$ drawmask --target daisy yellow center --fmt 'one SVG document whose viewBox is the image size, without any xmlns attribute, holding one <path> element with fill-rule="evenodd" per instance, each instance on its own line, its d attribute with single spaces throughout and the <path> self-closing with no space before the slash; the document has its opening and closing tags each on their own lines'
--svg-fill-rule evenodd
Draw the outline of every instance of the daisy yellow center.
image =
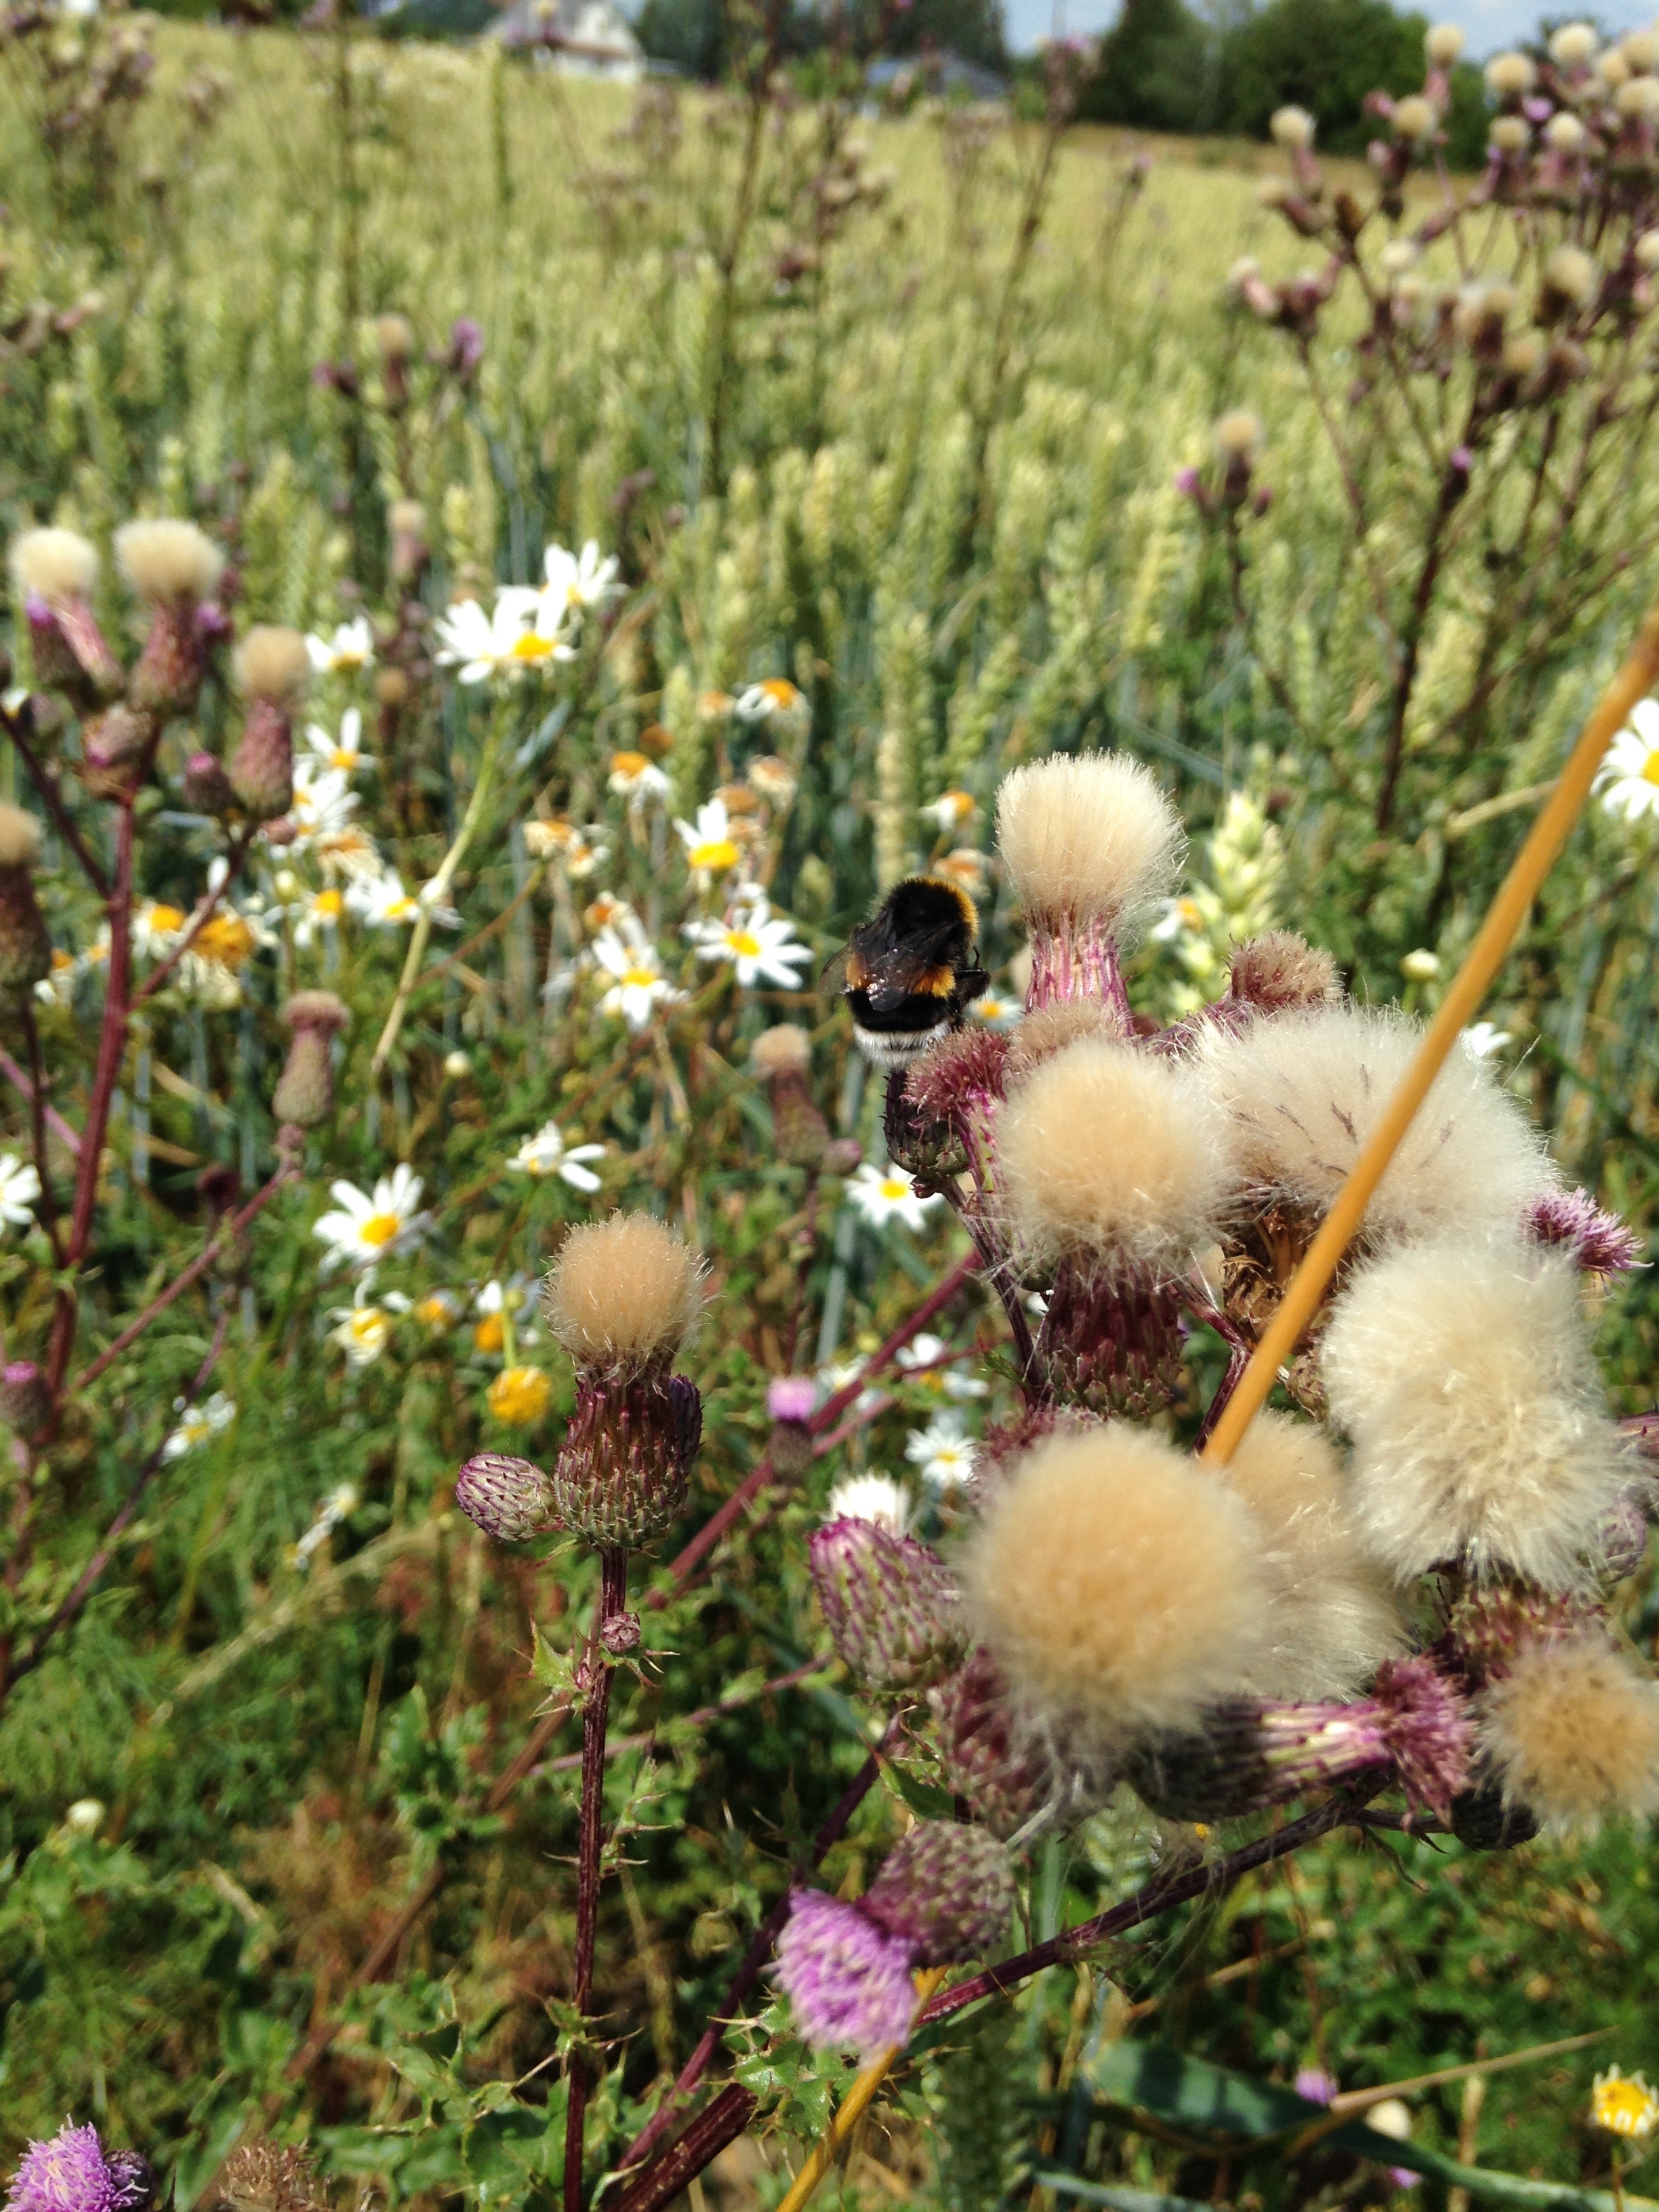
<svg viewBox="0 0 1659 2212">
<path fill-rule="evenodd" d="M 787 681 L 781 679 L 767 679 L 759 686 L 763 693 L 775 706 L 786 709 L 793 706 L 799 696 L 795 687 Z"/>
<path fill-rule="evenodd" d="M 504 1342 L 505 1331 L 503 1320 L 500 1312 L 483 1316 L 474 1328 L 474 1340 L 477 1349 L 483 1352 L 494 1352 L 501 1350 Z"/>
<path fill-rule="evenodd" d="M 738 848 L 729 837 L 700 842 L 690 848 L 688 857 L 690 866 L 696 871 L 720 872 L 735 866 L 739 858 Z"/>
<path fill-rule="evenodd" d="M 627 969 L 621 979 L 622 988 L 648 988 L 656 984 L 659 979 L 655 972 L 650 969 L 634 965 Z"/>
<path fill-rule="evenodd" d="M 554 654 L 555 641 L 545 638 L 533 630 L 528 630 L 517 639 L 511 648 L 508 657 L 520 662 L 538 663 L 544 661 Z"/>
<path fill-rule="evenodd" d="M 73 957 L 60 947 L 54 947 L 52 955 L 52 966 L 54 972 L 61 972 L 74 966 Z"/>
<path fill-rule="evenodd" d="M 338 890 L 328 889 L 319 893 L 313 902 L 313 912 L 320 921 L 337 921 L 343 910 L 343 896 Z"/>
<path fill-rule="evenodd" d="M 1659 2115 L 1659 2097 L 1642 2081 L 1614 2075 L 1596 2083 L 1593 2093 L 1591 2113 L 1595 2124 L 1606 2130 L 1625 2136 L 1642 2136 L 1651 2131 Z"/>
<path fill-rule="evenodd" d="M 198 933 L 195 948 L 207 959 L 233 969 L 241 966 L 255 949 L 256 939 L 247 923 L 236 915 L 220 915 L 209 919 Z"/>
<path fill-rule="evenodd" d="M 611 763 L 611 772 L 617 776 L 627 779 L 636 777 L 651 765 L 648 757 L 641 752 L 623 750 L 614 754 Z"/>
<path fill-rule="evenodd" d="M 448 1311 L 444 1301 L 435 1297 L 428 1296 L 419 1302 L 416 1308 L 416 1316 L 425 1325 L 431 1327 L 441 1326 L 448 1321 Z"/>
<path fill-rule="evenodd" d="M 371 1215 L 364 1220 L 359 1231 L 360 1242 L 380 1250 L 396 1239 L 403 1226 L 401 1218 L 394 1212 L 380 1212 Z"/>
<path fill-rule="evenodd" d="M 191 1445 L 199 1444 L 211 1434 L 210 1425 L 204 1419 L 198 1419 L 187 1421 L 181 1425 L 179 1434 Z"/>
<path fill-rule="evenodd" d="M 184 912 L 174 906 L 157 903 L 150 908 L 149 919 L 150 929 L 157 932 L 175 931 L 183 927 L 185 918 Z"/>
<path fill-rule="evenodd" d="M 491 1385 L 487 1395 L 489 1409 L 498 1419 L 513 1425 L 528 1425 L 540 1418 L 546 1409 L 550 1395 L 550 1382 L 547 1376 L 538 1369 L 521 1366 L 505 1370 Z"/>
<path fill-rule="evenodd" d="M 415 911 L 417 902 L 414 897 L 407 896 L 393 902 L 387 906 L 386 913 L 388 919 L 405 920 Z"/>
<path fill-rule="evenodd" d="M 365 656 L 356 649 L 338 649 L 332 654 L 331 664 L 334 670 L 340 672 L 349 672 L 360 670 L 365 665 Z"/>
<path fill-rule="evenodd" d="M 331 768 L 349 772 L 356 765 L 357 756 L 356 752 L 343 747 L 337 747 L 330 753 L 330 764 Z"/>
<path fill-rule="evenodd" d="M 760 941 L 752 932 L 740 928 L 726 931 L 725 941 L 733 954 L 739 957 L 755 957 L 763 951 Z"/>
<path fill-rule="evenodd" d="M 891 1177 L 884 1180 L 880 1187 L 880 1194 L 884 1199 L 897 1201 L 908 1196 L 908 1185 Z"/>
<path fill-rule="evenodd" d="M 353 1338 L 360 1342 L 370 1340 L 380 1333 L 383 1326 L 383 1318 L 378 1309 L 368 1308 L 358 1310 L 351 1316 L 349 1327 Z"/>
<path fill-rule="evenodd" d="M 1642 779 L 1659 786 L 1659 746 L 1650 751 L 1640 772 Z"/>
</svg>

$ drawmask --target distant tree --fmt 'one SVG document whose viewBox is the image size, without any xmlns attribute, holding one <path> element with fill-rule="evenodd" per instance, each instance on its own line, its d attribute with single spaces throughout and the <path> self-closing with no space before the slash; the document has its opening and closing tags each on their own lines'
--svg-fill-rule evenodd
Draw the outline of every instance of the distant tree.
<svg viewBox="0 0 1659 2212">
<path fill-rule="evenodd" d="M 1319 125 L 1318 144 L 1328 152 L 1360 152 L 1374 130 L 1362 112 L 1363 98 L 1374 88 L 1397 94 L 1421 88 L 1427 18 L 1415 13 L 1399 13 L 1384 0 L 1267 0 L 1267 3 L 1230 28 L 1222 38 L 1218 65 L 1217 116 L 1218 128 L 1237 135 L 1266 136 L 1270 116 L 1279 106 L 1294 103 L 1310 112 Z"/>
<path fill-rule="evenodd" d="M 915 0 L 897 13 L 885 47 L 887 52 L 908 56 L 930 48 L 954 52 L 984 67 L 1002 72 L 1009 66 L 1002 10 L 998 0 Z"/>
<path fill-rule="evenodd" d="M 1182 0 L 1125 0 L 1118 22 L 1101 44 L 1099 65 L 1082 98 L 1079 112 L 1087 119 L 1165 131 L 1193 132 L 1207 127 L 1213 42 L 1205 26 Z"/>
<path fill-rule="evenodd" d="M 647 57 L 667 63 L 687 76 L 714 82 L 724 74 L 727 51 L 726 13 L 723 0 L 647 0 L 633 26 Z"/>
</svg>

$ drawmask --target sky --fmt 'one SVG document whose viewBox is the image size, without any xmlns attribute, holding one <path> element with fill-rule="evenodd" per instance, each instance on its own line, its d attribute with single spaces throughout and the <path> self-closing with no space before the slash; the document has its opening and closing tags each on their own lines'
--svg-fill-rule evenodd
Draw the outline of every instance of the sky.
<svg viewBox="0 0 1659 2212">
<path fill-rule="evenodd" d="M 1432 21 L 1452 21 L 1467 29 L 1470 58 L 1480 58 L 1502 48 L 1534 29 L 1543 12 L 1559 19 L 1570 12 L 1570 0 L 1416 0 L 1420 10 Z M 1088 34 L 1109 29 L 1118 12 L 1118 0 L 1003 0 L 1008 40 L 1017 52 L 1029 52 L 1054 29 L 1055 4 L 1064 7 L 1064 27 L 1073 33 Z M 1607 30 L 1620 32 L 1652 21 L 1654 0 L 1601 0 L 1601 3 L 1585 9 Z"/>
</svg>

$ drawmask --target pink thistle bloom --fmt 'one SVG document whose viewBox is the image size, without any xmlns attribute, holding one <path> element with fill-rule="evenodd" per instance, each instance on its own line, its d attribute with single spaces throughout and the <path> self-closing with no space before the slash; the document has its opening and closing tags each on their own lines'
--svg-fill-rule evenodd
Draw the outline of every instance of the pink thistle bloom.
<svg viewBox="0 0 1659 2212">
<path fill-rule="evenodd" d="M 806 2040 L 822 2046 L 853 2045 L 865 2057 L 908 2041 L 917 1996 L 911 1976 L 912 1945 L 880 1928 L 860 1907 L 817 1891 L 799 1890 L 792 1893 L 790 1917 L 779 1940 L 776 1972 Z"/>
<path fill-rule="evenodd" d="M 13 2178 L 6 2199 L 6 2212 L 126 2212 L 146 2203 L 151 2193 L 150 2176 L 144 2160 L 133 2151 L 105 2155 L 94 2125 L 77 2127 L 68 2122 L 51 2141 L 31 2141 Z"/>
</svg>

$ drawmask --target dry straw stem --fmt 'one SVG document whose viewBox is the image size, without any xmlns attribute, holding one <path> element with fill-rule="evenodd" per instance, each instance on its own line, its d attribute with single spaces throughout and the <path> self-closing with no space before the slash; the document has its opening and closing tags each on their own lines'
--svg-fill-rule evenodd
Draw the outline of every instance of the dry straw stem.
<svg viewBox="0 0 1659 2212">
<path fill-rule="evenodd" d="M 1534 900 L 1581 813 L 1607 748 L 1638 701 L 1659 682 L 1659 603 L 1644 621 L 1633 650 L 1603 694 L 1575 745 L 1552 795 L 1541 810 L 1432 1021 L 1280 1302 L 1205 1448 L 1204 1458 L 1213 1464 L 1228 1462 L 1302 1335 L 1400 1145 L 1464 1028 L 1475 1016 Z"/>
<path fill-rule="evenodd" d="M 1412 1060 L 1419 1032 L 1407 1018 L 1393 1010 L 1328 1005 L 1255 1024 L 1237 1035 L 1210 1028 L 1192 1064 L 1234 1125 L 1242 1174 L 1264 1193 L 1317 1208 L 1328 1207 L 1344 1182 Z M 1537 1136 L 1485 1066 L 1461 1050 L 1439 1072 L 1421 1112 L 1406 1132 L 1364 1215 L 1365 1230 L 1374 1238 L 1429 1237 L 1454 1227 L 1489 1234 L 1508 1231 L 1554 1178 Z"/>
<path fill-rule="evenodd" d="M 1186 843 L 1179 817 L 1149 769 L 1126 755 L 1097 753 L 1052 757 L 1018 768 L 1001 783 L 997 799 L 997 842 L 1026 915 L 1039 925 L 1080 924 L 1099 918 L 1123 935 L 1154 900 L 1170 892 L 1179 874 Z"/>
<path fill-rule="evenodd" d="M 1584 1638 L 1534 1648 L 1519 1656 L 1506 1678 L 1483 1698 L 1480 1738 L 1511 1801 L 1524 1804 L 1557 1833 L 1593 1832 L 1604 1817 L 1645 1815 L 1659 1805 L 1659 1689 L 1637 1674 L 1619 1652 L 1599 1639 Z"/>
<path fill-rule="evenodd" d="M 1383 1576 L 1361 1553 L 1338 1455 L 1321 1429 L 1285 1414 L 1263 1413 L 1224 1471 L 1226 1485 L 1249 1505 L 1267 1536 L 1274 1595 L 1272 1660 L 1262 1678 L 1267 1694 L 1297 1698 L 1329 1698 L 1352 1694 L 1383 1659 L 1405 1648 L 1403 1625 Z"/>
<path fill-rule="evenodd" d="M 1510 1567 L 1554 1589 L 1572 1587 L 1594 1571 L 1600 1525 L 1626 1490 L 1631 1469 L 1623 1437 L 1599 1410 L 1599 1377 L 1580 1309 L 1577 1262 L 1567 1252 L 1539 1250 L 1513 1240 L 1482 1248 L 1451 1238 L 1403 1248 L 1363 1269 L 1334 1306 L 1320 1363 L 1334 1418 L 1354 1439 L 1354 1507 L 1372 1556 L 1401 1577 L 1415 1577 L 1454 1557 L 1478 1573 Z"/>
<path fill-rule="evenodd" d="M 297 699 L 306 688 L 310 677 L 310 662 L 304 638 L 296 629 L 270 625 L 256 625 L 249 629 L 236 652 L 236 671 L 242 689 L 247 695 L 286 702 Z"/>
<path fill-rule="evenodd" d="M 33 867 L 39 857 L 40 830 L 37 818 L 21 808 L 0 802 L 0 868 Z"/>
<path fill-rule="evenodd" d="M 1235 1188 L 1227 1118 L 1182 1068 L 1116 1042 L 1084 1039 L 1043 1063 L 1014 1092 L 998 1119 L 997 1173 L 1012 1229 L 1021 1243 L 1041 1251 L 1117 1256 L 1139 1269 L 1177 1273 L 1216 1238 L 1218 1222 Z"/>
<path fill-rule="evenodd" d="M 162 520 L 131 521 L 117 531 L 114 542 L 118 564 L 134 590 L 146 599 L 160 600 L 199 600 L 208 597 L 218 583 L 224 564 L 222 554 L 196 525 L 181 520 Z"/>
<path fill-rule="evenodd" d="M 1246 1504 L 1191 1459 L 1148 1431 L 1116 1423 L 1049 1439 L 1016 1466 L 986 1511 L 963 1557 L 964 1591 L 977 1626 L 1033 1723 L 1069 1735 L 1079 1728 L 1103 1750 L 1135 1732 L 1194 1726 L 1206 1702 L 1255 1686 L 1271 1656 L 1272 1587 L 1263 1532 Z"/>
<path fill-rule="evenodd" d="M 579 1366 L 589 1369 L 637 1369 L 672 1358 L 698 1316 L 703 1302 L 704 1262 L 678 1235 L 648 1215 L 617 1212 L 604 1221 L 573 1229 L 547 1277 L 543 1309 L 550 1328 Z"/>
<path fill-rule="evenodd" d="M 12 544 L 9 568 L 19 596 L 33 592 L 50 602 L 88 594 L 95 580 L 99 564 L 95 546 L 77 532 L 64 528 L 45 527 L 22 532 Z"/>
</svg>

